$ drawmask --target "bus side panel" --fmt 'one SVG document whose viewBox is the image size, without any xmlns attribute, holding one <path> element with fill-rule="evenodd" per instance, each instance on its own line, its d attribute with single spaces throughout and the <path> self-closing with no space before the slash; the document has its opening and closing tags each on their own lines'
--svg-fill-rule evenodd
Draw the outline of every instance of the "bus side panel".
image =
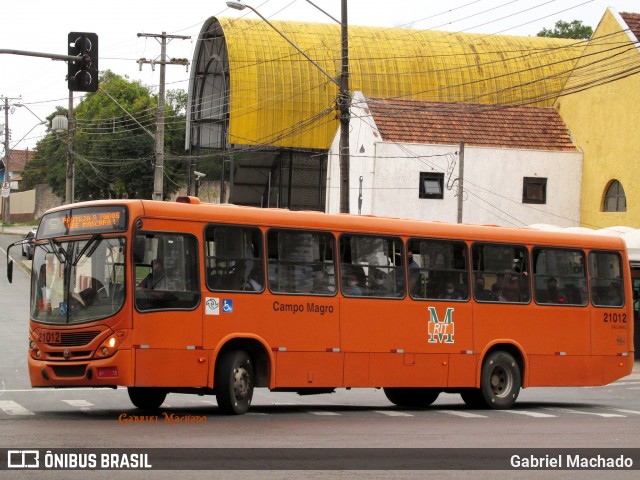
<svg viewBox="0 0 640 480">
<path fill-rule="evenodd" d="M 449 357 L 449 372 L 448 387 L 472 387 L 476 386 L 476 375 L 478 366 L 477 364 L 478 360 L 477 355 L 467 354 L 451 354 Z"/>
<path fill-rule="evenodd" d="M 344 387 L 366 387 L 370 386 L 369 376 L 370 354 L 368 353 L 344 353 Z"/>
<path fill-rule="evenodd" d="M 371 353 L 370 386 L 375 387 L 442 387 L 446 385 L 449 369 L 447 354 L 416 354 L 394 353 Z"/>
<path fill-rule="evenodd" d="M 343 365 L 343 354 L 339 352 L 276 352 L 276 388 L 287 388 L 306 387 L 310 388 L 329 387 L 338 387 L 343 385 L 342 369 Z"/>
<path fill-rule="evenodd" d="M 591 322 L 592 338 L 591 353 L 594 355 L 618 355 L 622 353 L 627 353 L 633 350 L 633 338 L 630 332 L 633 327 L 633 312 L 631 308 L 598 308 L 596 307 L 592 309 Z"/>
<path fill-rule="evenodd" d="M 602 378 L 603 358 L 599 356 L 564 356 L 552 354 L 548 355 L 528 355 L 529 365 L 529 387 L 540 386 L 579 386 L 602 385 Z"/>
<path fill-rule="evenodd" d="M 151 349 L 137 349 L 136 354 L 136 372 L 135 385 L 139 387 L 203 387 L 207 385 L 208 367 L 206 356 L 202 350 Z"/>
<path fill-rule="evenodd" d="M 634 358 L 631 353 L 629 356 L 625 357 L 618 356 L 614 357 L 608 356 L 603 358 L 603 363 L 604 367 L 603 372 L 603 384 L 607 384 L 626 376 L 632 373 L 634 362 Z"/>
</svg>

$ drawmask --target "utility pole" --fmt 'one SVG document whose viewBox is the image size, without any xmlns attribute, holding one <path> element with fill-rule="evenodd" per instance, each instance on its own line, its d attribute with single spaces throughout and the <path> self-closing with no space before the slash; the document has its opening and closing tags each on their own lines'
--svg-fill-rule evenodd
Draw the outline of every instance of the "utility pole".
<svg viewBox="0 0 640 480">
<path fill-rule="evenodd" d="M 463 191 L 464 168 L 464 141 L 460 141 L 459 162 L 458 186 L 457 197 L 458 195 L 457 211 L 457 222 L 458 224 L 462 223 L 463 217 L 463 197 L 464 189 Z"/>
<path fill-rule="evenodd" d="M 74 184 L 74 168 L 73 145 L 74 136 L 73 127 L 73 91 L 69 89 L 68 104 L 68 120 L 67 143 L 67 164 L 65 190 L 65 203 L 68 204 L 74 203 L 75 199 Z"/>
<path fill-rule="evenodd" d="M 339 95 L 340 125 L 340 131 L 339 150 L 341 187 L 340 190 L 340 213 L 350 213 L 350 147 L 349 143 L 350 129 L 350 106 L 349 77 L 349 68 L 348 61 L 349 57 L 348 42 L 348 33 L 347 0 L 341 0 L 341 69 Z"/>
<path fill-rule="evenodd" d="M 165 90 L 165 71 L 166 65 L 185 65 L 188 69 L 189 61 L 183 58 L 167 60 L 166 55 L 166 51 L 167 39 L 190 39 L 190 36 L 171 35 L 167 35 L 165 31 L 160 34 L 150 34 L 138 33 L 137 37 L 152 37 L 159 41 L 161 45 L 161 51 L 160 60 L 149 60 L 142 58 L 138 60 L 141 70 L 143 63 L 150 63 L 154 71 L 156 62 L 160 64 L 160 77 L 157 119 L 157 126 L 155 140 L 155 159 L 154 182 L 154 189 L 152 199 L 162 201 L 163 197 L 164 154 L 164 130 Z"/>
<path fill-rule="evenodd" d="M 11 183 L 10 174 L 10 158 L 11 154 L 10 147 L 9 111 L 9 100 L 20 100 L 20 98 L 10 98 L 4 97 L 4 105 L 0 108 L 4 109 L 5 115 L 5 132 L 4 145 L 5 155 L 3 160 L 4 168 L 4 181 Z M 2 197 L 2 219 L 4 224 L 6 225 L 10 223 L 10 195 L 6 197 Z"/>
</svg>

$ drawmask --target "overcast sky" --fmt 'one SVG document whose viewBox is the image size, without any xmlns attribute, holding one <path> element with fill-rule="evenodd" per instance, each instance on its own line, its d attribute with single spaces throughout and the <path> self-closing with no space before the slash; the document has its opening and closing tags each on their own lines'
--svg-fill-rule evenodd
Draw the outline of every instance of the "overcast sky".
<svg viewBox="0 0 640 480">
<path fill-rule="evenodd" d="M 109 69 L 153 87 L 159 83 L 159 70 L 153 72 L 147 63 L 140 71 L 136 60 L 142 57 L 153 59 L 160 55 L 159 42 L 152 38 L 138 38 L 137 33 L 163 33 L 191 36 L 191 40 L 174 40 L 168 44 L 167 55 L 172 58 L 192 58 L 197 36 L 206 19 L 213 16 L 258 18 L 251 12 L 228 9 L 225 0 L 183 0 L 179 2 L 164 2 L 156 0 L 138 0 L 102 2 L 89 2 L 62 0 L 12 0 L 3 2 L 0 32 L 0 48 L 62 54 L 67 54 L 66 41 L 70 31 L 96 32 L 99 37 L 99 70 Z M 421 0 L 348 0 L 348 22 L 353 25 L 395 27 L 533 36 L 543 28 L 552 28 L 557 20 L 581 20 L 595 29 L 608 6 L 620 12 L 640 12 L 640 2 L 636 0 Z M 0 55 L 0 97 L 19 98 L 11 103 L 22 103 L 26 107 L 12 109 L 8 119 L 11 132 L 10 148 L 33 148 L 45 132 L 45 127 L 36 125 L 60 105 L 66 107 L 68 103 L 68 92 L 65 78 L 67 67 L 65 62 L 11 55 Z M 271 19 L 328 22 L 332 21 L 304 0 L 251 0 L 246 2 Z M 188 74 L 183 66 L 167 66 L 167 89 L 180 88 L 188 90 Z M 312 0 L 339 20 L 341 0 Z M 4 110 L 0 114 L 1 137 L 4 142 Z M 76 92 L 76 105 L 83 94 Z"/>
</svg>

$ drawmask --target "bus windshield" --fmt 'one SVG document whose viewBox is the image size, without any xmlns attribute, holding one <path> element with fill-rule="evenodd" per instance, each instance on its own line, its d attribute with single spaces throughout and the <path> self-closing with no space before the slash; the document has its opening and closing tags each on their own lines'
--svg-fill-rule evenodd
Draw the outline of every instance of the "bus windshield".
<svg viewBox="0 0 640 480">
<path fill-rule="evenodd" d="M 51 324 L 75 324 L 89 322 L 112 315 L 123 306 L 125 295 L 125 238 L 119 237 L 106 238 L 96 234 L 87 239 L 60 242 L 49 239 L 48 243 L 39 243 L 36 247 L 33 260 L 31 315 L 34 321 Z"/>
</svg>

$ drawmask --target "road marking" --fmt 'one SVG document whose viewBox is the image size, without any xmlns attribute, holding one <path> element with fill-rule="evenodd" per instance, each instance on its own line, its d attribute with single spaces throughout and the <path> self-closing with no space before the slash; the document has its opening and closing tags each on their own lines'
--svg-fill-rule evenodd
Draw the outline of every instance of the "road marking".
<svg viewBox="0 0 640 480">
<path fill-rule="evenodd" d="M 438 410 L 438 412 L 448 414 L 465 418 L 488 418 L 487 416 L 468 412 L 463 411 L 451 410 Z"/>
<path fill-rule="evenodd" d="M 89 409 L 95 405 L 85 400 L 61 400 L 64 402 L 73 407 L 76 407 L 83 411 L 91 410 Z"/>
<path fill-rule="evenodd" d="M 624 418 L 624 415 L 604 413 L 591 412 L 587 412 L 566 408 L 546 408 L 546 410 L 555 411 L 563 413 L 567 413 L 587 415 L 592 415 L 607 418 Z"/>
<path fill-rule="evenodd" d="M 338 413 L 329 411 L 306 411 L 309 413 L 320 416 L 339 416 L 342 414 Z"/>
<path fill-rule="evenodd" d="M 640 411 L 624 409 L 615 408 L 611 408 L 608 410 L 616 411 L 622 413 L 635 414 L 640 415 Z"/>
<path fill-rule="evenodd" d="M 539 412 L 536 412 L 524 410 L 501 410 L 502 412 L 522 415 L 529 416 L 536 418 L 554 418 L 557 416 L 555 415 L 547 414 Z"/>
<path fill-rule="evenodd" d="M 386 411 L 374 411 L 374 412 L 393 417 L 413 417 L 414 415 L 403 412 L 397 411 L 390 410 Z"/>
<path fill-rule="evenodd" d="M 18 402 L 11 401 L 0 401 L 0 409 L 4 411 L 7 415 L 34 415 L 36 414 L 21 406 Z"/>
</svg>

